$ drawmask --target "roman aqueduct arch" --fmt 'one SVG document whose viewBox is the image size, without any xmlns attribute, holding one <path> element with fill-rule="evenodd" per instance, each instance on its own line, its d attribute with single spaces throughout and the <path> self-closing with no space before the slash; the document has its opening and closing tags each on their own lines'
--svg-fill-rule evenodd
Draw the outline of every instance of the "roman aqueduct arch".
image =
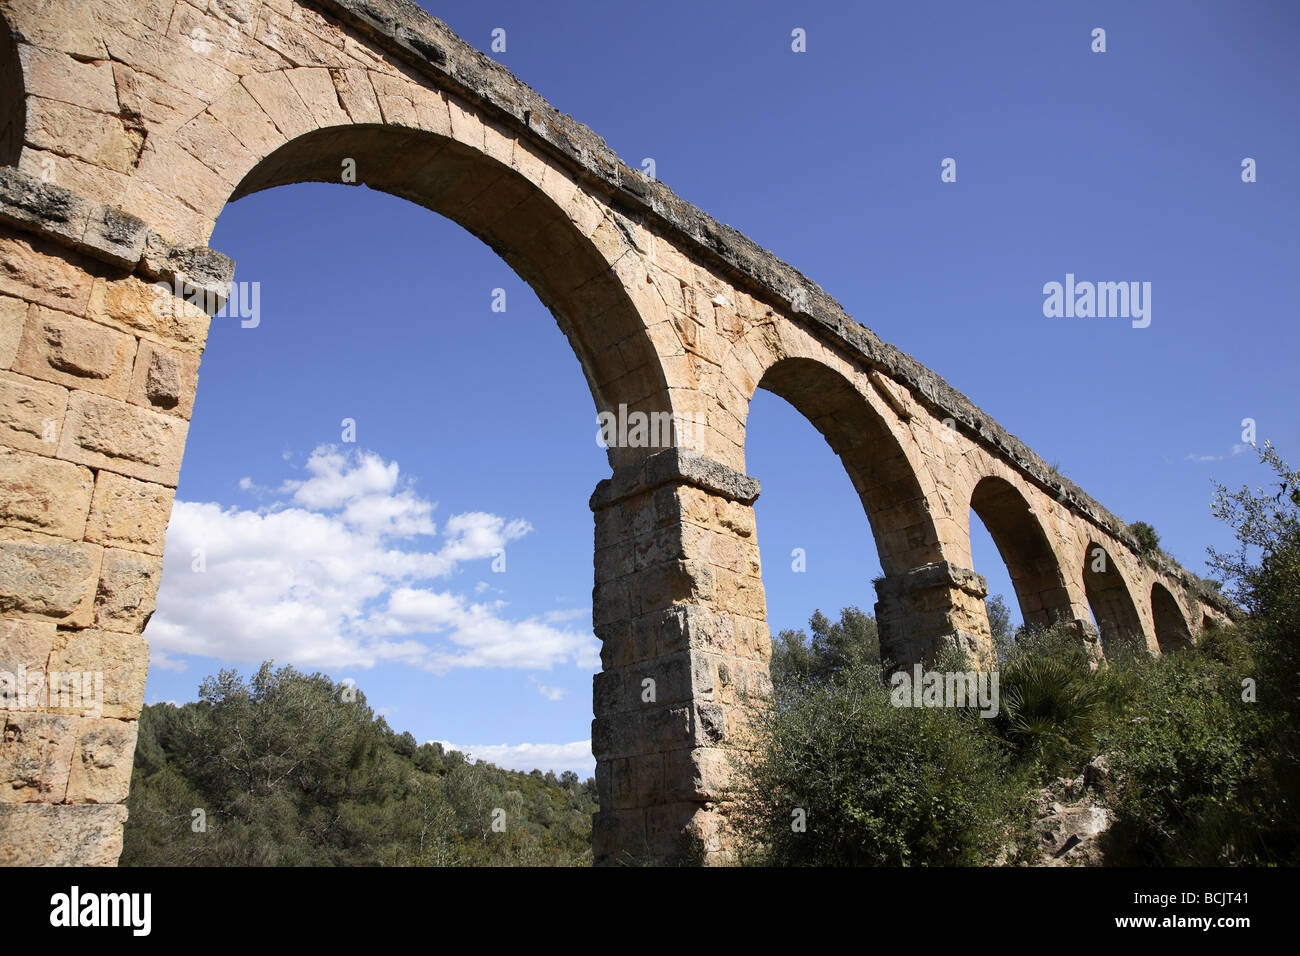
<svg viewBox="0 0 1300 956">
<path fill-rule="evenodd" d="M 212 307 L 229 290 L 235 264 L 206 244 L 225 202 L 281 183 L 340 180 L 343 160 L 355 161 L 357 180 L 441 212 L 486 241 L 538 292 L 574 346 L 598 411 L 671 412 L 690 446 L 610 449 L 611 475 L 596 486 L 594 628 L 603 645 L 592 733 L 601 808 L 593 832 L 598 862 L 643 854 L 727 862 L 728 756 L 740 741 L 742 695 L 765 693 L 770 650 L 753 508 L 760 484 L 744 472 L 748 403 L 759 386 L 785 397 L 823 433 L 859 491 L 884 567 L 876 607 L 885 649 L 900 664 L 922 659 L 946 642 L 989 655 L 984 580 L 970 568 L 969 512 L 981 515 L 1008 566 L 1026 622 L 1073 621 L 1095 648 L 1090 600 L 1104 639 L 1138 642 L 1154 653 L 1190 642 L 1202 621 L 1223 619 L 1229 608 L 1179 569 L 1143 559 L 1124 525 L 933 373 L 849 318 L 820 288 L 755 244 L 621 163 L 604 142 L 404 0 L 0 0 L 0 673 L 102 672 L 105 704 L 101 715 L 20 700 L 0 715 L 0 863 L 116 863 L 148 659 L 144 631 L 160 579 L 162 550 Z M 214 295 L 207 309 L 159 292 L 157 284 Z M 657 679 L 657 702 L 641 703 L 643 678 Z M 1092 570 L 1090 550 L 1107 554 L 1104 572 Z"/>
</svg>

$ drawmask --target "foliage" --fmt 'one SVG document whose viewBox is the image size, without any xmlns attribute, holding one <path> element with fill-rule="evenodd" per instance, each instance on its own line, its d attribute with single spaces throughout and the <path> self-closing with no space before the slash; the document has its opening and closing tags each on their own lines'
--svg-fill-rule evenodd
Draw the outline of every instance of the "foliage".
<svg viewBox="0 0 1300 956">
<path fill-rule="evenodd" d="M 1117 816 L 1107 851 L 1114 862 L 1141 865 L 1264 863 L 1282 822 L 1266 796 L 1275 790 L 1273 756 L 1275 748 L 1259 705 L 1242 700 L 1242 675 L 1253 672 L 1254 643 L 1248 630 L 1209 631 L 1194 652 L 1171 655 L 1152 661 L 1136 660 L 1106 677 L 1120 693 L 1119 704 L 1103 737 L 1115 780 L 1107 799 Z"/>
<path fill-rule="evenodd" d="M 1011 625 L 1011 612 L 1001 594 L 995 594 L 988 597 L 985 602 L 986 610 L 994 646 L 999 649 L 999 659 L 1003 657 L 1001 650 L 1009 645 L 1013 635 Z"/>
<path fill-rule="evenodd" d="M 736 824 L 746 859 L 771 865 L 935 865 L 976 863 L 991 851 L 1009 794 L 1002 781 L 1003 758 L 995 740 L 973 732 L 966 715 L 949 710 L 894 707 L 882 677 L 875 620 L 857 608 L 846 608 L 835 625 L 817 611 L 810 619 L 811 640 L 801 630 L 782 631 L 773 649 L 774 699 L 770 707 L 755 707 L 750 715 L 757 745 L 752 757 L 737 767 L 737 787 L 743 798 Z"/>
<path fill-rule="evenodd" d="M 773 643 L 771 670 L 773 683 L 779 688 L 807 683 L 819 684 L 840 675 L 878 666 L 880 654 L 878 630 L 874 618 L 855 606 L 843 609 L 839 621 L 832 624 L 818 609 L 810 619 L 811 641 L 802 630 L 782 630 Z"/>
<path fill-rule="evenodd" d="M 878 673 L 864 667 L 823 680 L 811 680 L 769 710 L 754 714 L 759 750 L 738 772 L 743 808 L 736 823 L 750 861 L 778 865 L 952 865 L 977 863 L 990 854 L 1008 796 L 1002 782 L 1002 759 L 993 740 L 971 730 L 969 723 L 948 709 L 894 708 Z"/>
<path fill-rule="evenodd" d="M 1141 554 L 1154 554 L 1160 552 L 1159 537 L 1153 526 L 1145 522 L 1140 521 L 1129 524 L 1128 529 L 1137 541 Z"/>
<path fill-rule="evenodd" d="M 1093 677 L 1088 656 L 1075 627 L 1061 623 L 1050 628 L 1022 630 L 1006 655 L 999 675 L 1001 704 L 992 729 L 1011 746 L 1015 758 L 1033 779 L 1043 780 L 1074 769 L 1095 755 L 1095 734 L 1104 700 L 1102 687 Z"/>
<path fill-rule="evenodd" d="M 1211 562 L 1250 617 L 1234 627 L 1206 630 L 1194 655 L 1179 655 L 1133 671 L 1127 719 L 1116 723 L 1111 742 L 1122 777 L 1113 801 L 1118 815 L 1115 841 L 1122 860 L 1161 863 L 1300 863 L 1300 716 L 1294 684 L 1300 672 L 1300 477 L 1268 443 L 1260 451 L 1260 460 L 1276 475 L 1276 494 L 1257 488 L 1231 492 L 1217 482 L 1212 512 L 1232 527 L 1239 547 L 1229 554 L 1210 549 Z"/>
<path fill-rule="evenodd" d="M 122 859 L 123 865 L 584 865 L 590 863 L 590 814 L 596 810 L 593 780 L 580 785 L 576 774 L 524 774 L 466 761 L 463 755 L 391 730 L 366 704 L 363 693 L 320 674 L 305 675 L 288 666 L 275 670 L 266 662 L 248 682 L 230 670 L 205 680 L 196 703 L 149 705 L 141 715 Z"/>
</svg>

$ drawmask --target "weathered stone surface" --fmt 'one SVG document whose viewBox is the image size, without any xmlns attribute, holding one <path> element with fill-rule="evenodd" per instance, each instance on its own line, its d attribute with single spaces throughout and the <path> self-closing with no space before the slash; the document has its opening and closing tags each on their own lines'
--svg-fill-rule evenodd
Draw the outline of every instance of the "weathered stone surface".
<svg viewBox="0 0 1300 956">
<path fill-rule="evenodd" d="M 131 335 L 37 305 L 29 311 L 23 337 L 13 369 L 17 373 L 114 398 L 126 398 L 137 343 Z"/>
<path fill-rule="evenodd" d="M 0 296 L 0 369 L 9 369 L 16 355 L 25 322 L 28 304 L 19 298 L 7 296 Z"/>
<path fill-rule="evenodd" d="M 106 718 L 81 718 L 75 753 L 72 758 L 66 796 L 67 803 L 115 804 L 125 800 L 128 790 L 138 727 L 136 720 L 122 720 Z"/>
<path fill-rule="evenodd" d="M 166 530 L 174 498 L 174 490 L 166 486 L 142 481 L 101 470 L 97 476 L 84 539 L 104 545 L 154 555 L 162 555 Z"/>
<path fill-rule="evenodd" d="M 61 158 L 45 152 L 42 156 L 41 179 L 25 176 L 10 168 L 0 169 L 0 222 L 20 227 L 35 227 L 47 235 L 68 243 L 76 243 L 85 233 L 92 205 L 59 184 L 47 181 L 58 169 Z"/>
<path fill-rule="evenodd" d="M 198 356 L 192 353 L 166 348 L 144 340 L 140 345 L 136 359 L 129 397 L 131 403 L 188 419 L 192 411 L 198 376 Z"/>
<path fill-rule="evenodd" d="M 106 60 L 86 62 L 63 53 L 23 44 L 18 50 L 25 74 L 35 81 L 28 92 L 38 96 L 109 114 L 116 114 L 119 108 L 111 64 Z"/>
<path fill-rule="evenodd" d="M 17 678 L 20 668 L 24 668 L 29 672 L 44 672 L 56 642 L 56 623 L 9 619 L 0 621 L 0 671 L 12 675 L 12 683 L 7 686 L 0 686 L 0 694 L 6 695 L 0 704 L 11 709 L 25 709 L 18 706 L 19 698 L 25 696 L 25 688 L 17 687 Z"/>
<path fill-rule="evenodd" d="M 124 805 L 55 805 L 42 802 L 17 805 L 0 805 L 0 866 L 115 866 L 122 851 L 122 834 L 128 811 Z"/>
<path fill-rule="evenodd" d="M 62 802 L 66 795 L 80 717 L 10 711 L 0 711 L 0 720 L 3 724 L 3 737 L 0 741 L 0 803 Z"/>
<path fill-rule="evenodd" d="M 0 442 L 12 448 L 49 455 L 56 449 L 68 401 L 68 389 L 6 372 L 0 372 Z"/>
<path fill-rule="evenodd" d="M 26 237 L 9 237 L 0 231 L 0 292 L 75 314 L 83 314 L 93 280 L 90 275 L 55 251 L 58 247 L 48 243 L 30 243 Z"/>
<path fill-rule="evenodd" d="M 188 423 L 175 417 L 152 412 L 78 391 L 71 394 L 66 422 L 59 445 L 58 457 L 133 477 L 174 487 L 177 481 Z"/>
<path fill-rule="evenodd" d="M 104 181 L 113 181 L 118 189 L 125 188 L 126 176 L 75 159 L 25 147 L 18 170 L 12 167 L 0 168 L 0 221 L 21 228 L 35 229 L 116 266 L 132 268 L 140 258 L 148 232 L 142 221 L 119 210 L 86 201 L 78 193 L 89 188 L 100 194 L 110 187 L 98 185 Z"/>
<path fill-rule="evenodd" d="M 160 344 L 197 354 L 201 353 L 205 344 L 211 317 L 197 306 L 172 294 L 175 286 L 164 283 L 150 284 L 134 277 L 112 281 L 98 280 L 89 296 L 88 317 L 95 321 L 132 333 Z"/>
<path fill-rule="evenodd" d="M 59 460 L 0 448 L 0 524 L 75 540 L 82 538 L 93 489 L 93 478 L 89 469 Z"/>
<path fill-rule="evenodd" d="M 34 146 L 58 150 L 69 150 L 87 162 L 123 173 L 132 171 L 139 160 L 144 137 L 141 131 L 128 127 L 116 116 L 98 112 L 58 101 L 32 96 L 26 101 L 28 106 L 26 140 Z"/>
<path fill-rule="evenodd" d="M 118 631 L 141 632 L 155 608 L 156 595 L 161 575 L 162 558 L 133 552 L 109 548 L 104 551 L 95 603 L 95 623 L 97 627 Z"/>
<path fill-rule="evenodd" d="M 49 672 L 102 674 L 102 716 L 127 720 L 137 720 L 142 707 L 149 659 L 148 641 L 140 634 L 88 629 L 59 631 L 56 640 L 51 626 L 52 645 L 48 655 Z M 39 650 L 40 646 L 33 643 L 33 650 Z"/>
<path fill-rule="evenodd" d="M 98 580 L 101 555 L 99 547 L 91 544 L 58 543 L 53 538 L 0 540 L 0 613 L 15 617 L 54 620 L 67 625 L 86 626 L 90 623 L 94 591 Z"/>
</svg>

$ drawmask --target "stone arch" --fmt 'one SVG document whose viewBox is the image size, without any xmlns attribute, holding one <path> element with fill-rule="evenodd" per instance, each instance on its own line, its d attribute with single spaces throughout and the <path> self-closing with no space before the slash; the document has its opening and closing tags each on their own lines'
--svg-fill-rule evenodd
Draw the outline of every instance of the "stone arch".
<svg viewBox="0 0 1300 956">
<path fill-rule="evenodd" d="M 524 173 L 454 139 L 412 129 L 362 124 L 327 128 L 304 134 L 275 149 L 243 177 L 231 196 L 232 200 L 272 187 L 307 181 L 339 183 L 343 160 L 355 162 L 358 184 L 399 196 L 454 220 L 493 249 L 531 286 L 556 319 L 580 361 L 598 411 L 617 412 L 620 405 L 649 414 L 671 412 L 663 370 L 647 331 L 640 304 L 632 302 L 627 290 L 631 285 L 565 210 Z M 659 448 L 609 448 L 612 466 L 625 465 Z"/>
<path fill-rule="evenodd" d="M 1035 513 L 1020 491 L 1005 479 L 995 476 L 986 476 L 977 483 L 971 495 L 970 506 L 989 532 L 1009 573 L 1026 626 L 1045 626 L 1059 620 L 1067 620 L 1073 617 L 1071 601 L 1061 566 Z"/>
<path fill-rule="evenodd" d="M 1156 639 L 1162 653 L 1190 648 L 1192 644 L 1192 637 L 1184 615 L 1172 593 L 1162 583 L 1154 582 L 1151 589 L 1151 605 Z"/>
<path fill-rule="evenodd" d="M 1120 649 L 1144 650 L 1146 643 L 1140 617 L 1125 581 L 1107 550 L 1094 540 L 1087 545 L 1084 558 L 1083 577 L 1086 595 L 1099 631 L 1103 652 L 1108 657 Z"/>
<path fill-rule="evenodd" d="M 876 410 L 840 373 L 814 359 L 785 357 L 767 368 L 756 385 L 785 399 L 816 427 L 843 463 L 862 503 L 878 548 L 881 566 L 887 576 L 943 560 L 939 539 L 918 475 L 902 444 Z"/>
<path fill-rule="evenodd" d="M 15 40 L 4 16 L 0 14 L 0 166 L 17 165 L 22 151 L 26 121 L 26 106 L 22 68 Z"/>
</svg>

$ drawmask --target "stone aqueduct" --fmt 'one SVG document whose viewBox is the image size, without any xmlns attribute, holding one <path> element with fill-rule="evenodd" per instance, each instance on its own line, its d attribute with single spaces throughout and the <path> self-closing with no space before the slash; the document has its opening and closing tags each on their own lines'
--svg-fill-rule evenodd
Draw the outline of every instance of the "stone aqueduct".
<svg viewBox="0 0 1300 956">
<path fill-rule="evenodd" d="M 593 836 L 597 861 L 642 855 L 727 861 L 728 756 L 742 741 L 742 696 L 766 692 L 770 649 L 753 507 L 760 486 L 744 472 L 749 400 L 759 386 L 786 398 L 824 434 L 859 491 L 884 569 L 875 604 L 885 651 L 907 664 L 950 642 L 984 655 L 990 646 L 982 577 L 970 570 L 969 515 L 973 507 L 1001 550 L 1026 622 L 1073 621 L 1093 651 L 1129 641 L 1155 654 L 1184 644 L 1230 609 L 1183 571 L 1142 557 L 1122 524 L 932 372 L 877 338 L 798 272 L 617 159 L 604 142 L 406 0 L 0 0 L 0 671 L 103 673 L 103 714 L 31 703 L 0 712 L 0 863 L 116 863 L 148 659 L 143 630 L 152 609 L 210 311 L 177 298 L 159 310 L 156 283 L 226 295 L 235 264 L 205 244 L 226 202 L 281 183 L 339 180 L 342 158 L 355 159 L 358 181 L 440 212 L 485 241 L 525 279 L 554 314 L 580 360 L 598 411 L 666 412 L 695 427 L 691 448 L 611 448 L 612 475 L 595 488 L 594 628 L 603 645 L 592 732 L 600 805 Z M 644 677 L 657 679 L 657 703 L 640 702 Z"/>
</svg>

